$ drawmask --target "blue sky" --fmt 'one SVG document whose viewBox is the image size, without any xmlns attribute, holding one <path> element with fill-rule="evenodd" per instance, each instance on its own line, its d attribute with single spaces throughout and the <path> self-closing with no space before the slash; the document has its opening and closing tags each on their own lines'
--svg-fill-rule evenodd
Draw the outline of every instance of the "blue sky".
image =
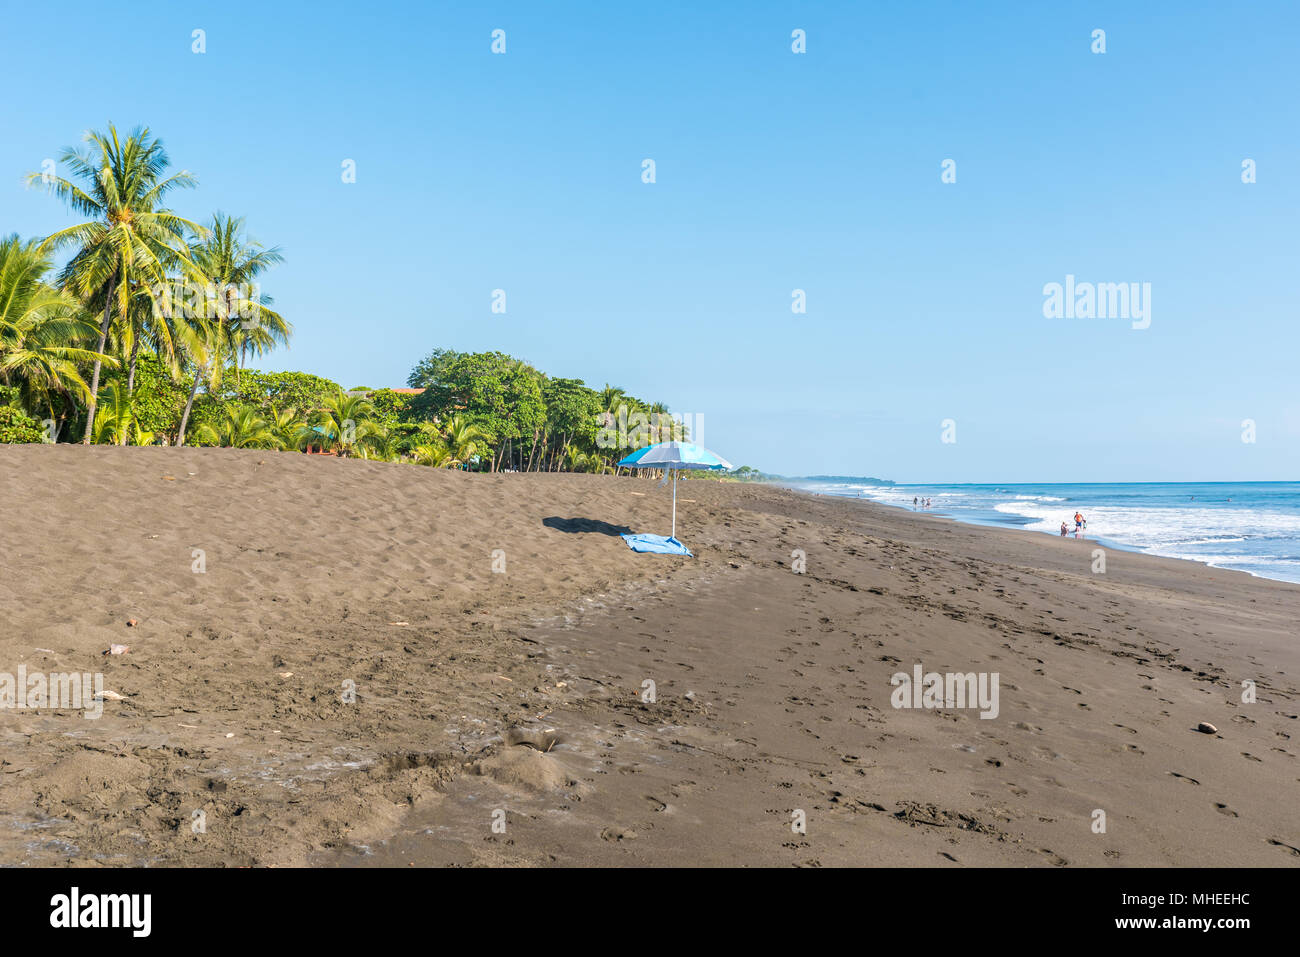
<svg viewBox="0 0 1300 957">
<path fill-rule="evenodd" d="M 703 440 L 731 460 L 782 473 L 870 474 L 902 481 L 957 482 L 1297 479 L 1300 475 L 1300 396 L 1296 391 L 1300 168 L 1300 8 L 1291 3 L 841 3 L 469 4 L 65 3 L 42 15 L 4 0 L 0 63 L 13 95 L 0 118 L 0 233 L 44 234 L 73 220 L 58 202 L 21 182 L 88 128 L 148 124 L 200 187 L 174 196 L 177 210 L 202 220 L 218 209 L 247 217 L 250 233 L 287 256 L 263 286 L 297 330 L 290 349 L 262 359 L 260 368 L 315 371 L 348 387 L 398 385 L 429 349 L 504 350 L 554 374 L 611 384 L 704 418 Z M 1151 283 L 1151 327 L 1135 331 L 1125 319 L 1044 319 L 1042 287 L 1070 274 L 1082 281 Z M 791 313 L 793 289 L 806 290 L 807 314 Z M 492 30 L 506 30 L 506 54 L 490 52 Z M 793 29 L 806 30 L 807 53 L 791 53 Z M 1243 159 L 1257 162 L 1257 183 L 1241 183 Z M 496 288 L 507 291 L 507 314 L 490 312 Z M 1106 30 L 1106 53 L 1091 53 L 1093 29 Z M 956 443 L 941 442 L 942 420 L 956 420 Z M 192 30 L 206 31 L 206 54 L 192 53 Z M 941 183 L 943 160 L 956 161 L 957 182 Z M 641 182 L 644 158 L 656 161 L 656 183 Z M 1240 441 L 1245 418 L 1256 421 L 1257 442 Z M 356 161 L 356 183 L 341 182 L 343 160 Z"/>
</svg>

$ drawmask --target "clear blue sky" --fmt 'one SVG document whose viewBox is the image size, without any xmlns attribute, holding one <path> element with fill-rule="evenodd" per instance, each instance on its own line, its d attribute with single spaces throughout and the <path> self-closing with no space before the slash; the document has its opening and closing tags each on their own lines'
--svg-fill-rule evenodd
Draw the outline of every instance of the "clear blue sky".
<svg viewBox="0 0 1300 957">
<path fill-rule="evenodd" d="M 10 93 L 0 120 L 0 233 L 44 234 L 72 220 L 55 199 L 22 186 L 22 176 L 93 128 L 148 124 L 201 186 L 175 196 L 175 208 L 197 219 L 219 210 L 246 216 L 254 238 L 282 247 L 287 261 L 263 285 L 297 329 L 291 348 L 258 364 L 321 373 L 348 386 L 402 385 L 413 363 L 433 347 L 511 352 L 551 374 L 610 384 L 704 417 L 704 442 L 732 460 L 783 473 L 871 474 L 911 482 L 1300 479 L 1298 216 L 1300 209 L 1300 10 L 1295 3 L 310 3 L 72 2 L 41 10 L 3 0 L 0 64 Z M 1096 282 L 1151 282 L 1152 326 L 1134 331 L 1124 319 L 1044 319 L 1042 287 L 1069 274 Z M 807 315 L 790 312 L 792 289 L 807 290 Z M 506 30 L 507 54 L 491 54 L 491 31 Z M 1241 183 L 1242 159 L 1256 160 L 1258 183 Z M 957 443 L 939 441 L 944 418 L 957 420 Z M 507 314 L 489 311 L 495 288 L 507 290 Z M 807 31 L 807 54 L 790 52 L 794 28 Z M 957 183 L 940 183 L 942 160 L 956 160 Z M 642 159 L 656 160 L 657 183 L 641 183 Z M 356 160 L 357 183 L 341 183 L 342 160 Z M 1257 421 L 1257 443 L 1241 443 L 1244 418 Z M 193 29 L 206 30 L 207 53 L 191 53 Z M 1106 30 L 1106 54 L 1090 52 L 1095 28 Z"/>
</svg>

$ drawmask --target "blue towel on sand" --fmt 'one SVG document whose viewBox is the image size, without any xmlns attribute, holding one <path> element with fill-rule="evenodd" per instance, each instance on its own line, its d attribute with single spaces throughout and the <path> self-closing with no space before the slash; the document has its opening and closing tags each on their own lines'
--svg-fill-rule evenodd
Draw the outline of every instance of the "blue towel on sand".
<svg viewBox="0 0 1300 957">
<path fill-rule="evenodd" d="M 693 558 L 691 551 L 674 538 L 650 534 L 625 534 L 621 536 L 634 551 L 651 553 L 684 555 Z"/>
</svg>

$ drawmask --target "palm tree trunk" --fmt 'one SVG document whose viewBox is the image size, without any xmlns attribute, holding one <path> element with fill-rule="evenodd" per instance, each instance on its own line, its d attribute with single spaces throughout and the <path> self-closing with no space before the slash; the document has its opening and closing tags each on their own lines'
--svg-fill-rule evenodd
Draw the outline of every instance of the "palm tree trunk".
<svg viewBox="0 0 1300 957">
<path fill-rule="evenodd" d="M 55 433 L 57 442 L 57 436 L 61 433 L 63 425 L 66 425 L 70 410 L 75 410 L 76 406 L 75 398 L 70 391 L 64 389 L 62 393 L 64 400 L 61 413 L 59 415 Z"/>
<path fill-rule="evenodd" d="M 531 472 L 534 457 L 536 453 L 538 441 L 539 430 L 535 428 L 526 471 Z"/>
<path fill-rule="evenodd" d="M 139 346 L 139 337 L 133 337 L 133 341 L 130 358 L 128 378 L 128 387 L 127 392 L 128 398 L 133 397 L 134 383 L 136 374 Z"/>
<path fill-rule="evenodd" d="M 201 379 L 204 370 L 201 366 L 196 372 L 193 384 L 186 404 L 184 409 L 176 443 L 177 447 L 183 446 L 184 442 L 187 424 L 191 410 Z"/>
<path fill-rule="evenodd" d="M 101 360 L 97 358 L 94 363 L 88 403 L 87 421 L 82 444 L 89 445 L 91 441 L 101 369 Z M 104 350 L 112 317 L 111 310 L 116 277 L 116 272 L 109 277 L 104 316 L 101 326 L 97 353 L 102 354 Z"/>
</svg>

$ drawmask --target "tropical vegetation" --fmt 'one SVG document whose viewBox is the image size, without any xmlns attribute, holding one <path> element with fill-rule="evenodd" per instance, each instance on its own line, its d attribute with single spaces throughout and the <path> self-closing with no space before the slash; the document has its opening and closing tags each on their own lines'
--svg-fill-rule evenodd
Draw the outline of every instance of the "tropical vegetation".
<svg viewBox="0 0 1300 957">
<path fill-rule="evenodd" d="M 305 452 L 478 471 L 616 472 L 618 459 L 650 442 L 689 438 L 689 426 L 672 417 L 664 403 L 643 401 L 609 384 L 593 389 L 581 380 L 549 376 L 521 359 L 497 352 L 463 353 L 437 347 L 414 365 L 403 390 L 344 387 L 308 372 L 262 372 L 248 363 L 290 343 L 294 328 L 260 287 L 285 254 L 250 237 L 245 218 L 220 212 L 192 219 L 172 209 L 172 200 L 198 185 L 189 170 L 174 170 L 160 139 L 143 126 L 123 135 L 112 124 L 62 152 L 55 170 L 28 174 L 29 185 L 46 190 L 73 214 L 77 222 L 41 238 L 0 237 L 0 442 L 72 442 L 126 445 L 192 445 Z"/>
</svg>

